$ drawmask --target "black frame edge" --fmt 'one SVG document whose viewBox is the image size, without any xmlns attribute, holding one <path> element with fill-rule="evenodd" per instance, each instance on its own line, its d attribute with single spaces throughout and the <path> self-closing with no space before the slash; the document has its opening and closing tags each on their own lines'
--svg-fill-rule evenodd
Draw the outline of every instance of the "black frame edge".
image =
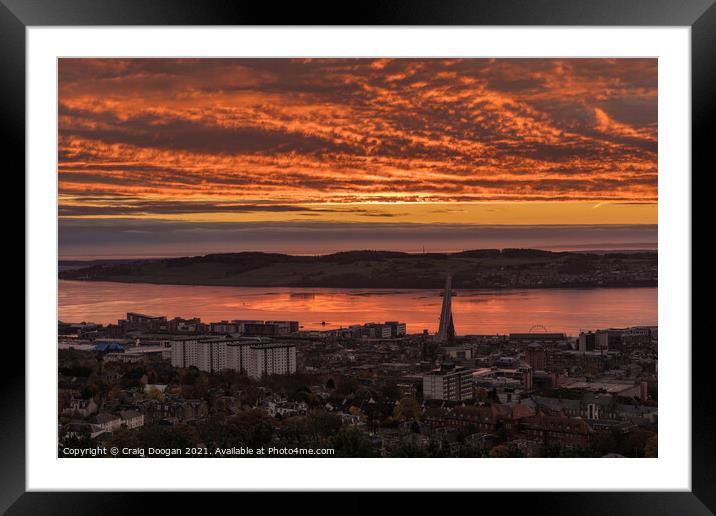
<svg viewBox="0 0 716 516">
<path fill-rule="evenodd" d="M 575 514 L 582 516 L 615 516 L 687 514 L 691 516 L 707 516 L 712 514 L 696 496 L 686 492 L 635 492 L 609 493 L 605 492 L 583 493 L 574 492 L 564 493 L 533 492 L 527 493 L 450 493 L 451 503 L 454 507 L 472 505 L 502 507 L 512 513 L 523 513 L 540 515 Z M 100 492 L 74 493 L 35 493 L 23 495 L 5 515 L 18 516 L 28 514 L 77 514 L 79 507 L 82 514 L 100 514 L 108 516 L 154 512 L 153 503 L 160 502 L 165 510 L 178 509 L 180 514 L 201 513 L 207 509 L 206 498 L 195 492 L 169 493 L 134 493 Z M 284 512 L 293 513 L 298 503 L 320 514 L 328 513 L 333 504 L 340 504 L 342 514 L 370 514 L 378 507 L 387 507 L 386 493 L 210 493 L 214 507 L 226 506 L 240 501 L 242 507 L 250 507 L 258 514 L 274 515 Z M 401 510 L 407 513 L 424 513 L 429 506 L 427 496 L 435 493 L 415 492 L 402 497 Z M 435 508 L 445 510 L 445 506 L 441 504 Z M 344 503 L 349 496 L 351 503 Z M 342 500 L 336 500 L 340 494 Z"/>
<path fill-rule="evenodd" d="M 696 345 L 695 321 L 707 321 L 713 315 L 705 313 L 711 308 L 697 303 L 692 290 L 692 492 L 708 507 L 716 513 L 716 395 L 708 380 L 712 376 L 713 352 L 703 341 Z M 716 117 L 716 4 L 712 4 L 695 22 L 691 28 L 692 118 L 692 181 L 698 168 L 703 176 L 713 168 L 714 121 Z M 695 237 L 706 234 L 697 230 L 698 222 L 704 224 L 713 214 L 698 213 L 695 208 L 708 206 L 710 200 L 703 198 L 699 201 L 696 194 L 703 197 L 708 196 L 707 192 L 695 190 L 692 185 L 692 265 L 696 263 L 693 259 L 697 257 L 697 248 L 705 254 L 704 244 Z M 714 284 L 713 275 L 707 270 L 699 269 L 708 283 L 699 285 L 699 289 L 703 295 L 711 292 Z"/>
<path fill-rule="evenodd" d="M 460 0 L 449 0 L 438 4 L 429 0 L 416 0 L 412 2 L 371 2 L 349 19 L 353 25 L 629 25 L 692 26 L 692 171 L 712 163 L 713 123 L 716 105 L 716 7 L 713 0 L 689 0 L 683 3 L 666 0 L 612 0 L 571 2 L 562 0 L 504 0 L 500 2 Z M 4 66 L 4 93 L 0 102 L 0 123 L 7 137 L 1 142 L 8 162 L 25 169 L 25 27 L 31 25 L 236 25 L 343 24 L 332 8 L 315 16 L 303 6 L 288 7 L 280 13 L 270 4 L 239 4 L 216 0 L 200 4 L 187 0 L 0 0 L 0 61 Z M 523 507 L 540 514 L 539 506 L 548 508 L 551 513 L 577 511 L 581 514 L 676 514 L 714 514 L 716 510 L 716 413 L 716 396 L 708 381 L 712 373 L 712 354 L 705 341 L 704 346 L 692 346 L 692 492 L 604 493 L 512 493 L 510 508 Z M 48 513 L 55 514 L 74 513 L 80 505 L 91 513 L 118 514 L 145 509 L 150 494 L 98 493 L 25 493 L 25 349 L 9 345 L 4 350 L 11 355 L 11 364 L 19 364 L 0 378 L 0 458 L 0 513 L 12 506 L 7 514 Z M 191 508 L 193 498 L 187 493 L 171 493 L 178 507 Z M 692 321 L 708 308 L 692 303 Z M 476 494 L 482 500 L 490 497 L 496 502 L 499 494 Z M 694 210 L 692 237 L 696 235 L 697 214 Z M 281 507 L 283 497 L 276 497 L 274 509 Z M 359 502 L 352 510 L 371 507 Z M 703 245 L 693 239 L 692 251 Z M 316 11 L 322 6 L 320 2 L 313 6 Z M 419 494 L 413 503 L 422 503 Z"/>
<path fill-rule="evenodd" d="M 189 0 L 2 0 L 25 25 L 577 25 L 582 26 L 607 25 L 636 26 L 661 25 L 692 25 L 714 0 L 583 0 L 575 1 L 551 0 L 363 0 L 357 8 L 341 10 L 336 2 L 318 0 L 308 3 L 284 3 L 279 10 L 273 3 L 218 0 L 204 0 L 200 2 Z"/>
<path fill-rule="evenodd" d="M 25 492 L 25 423 L 25 348 L 8 338 L 4 350 L 8 355 L 7 366 L 0 377 L 0 460 L 0 514 Z M 7 164 L 5 169 L 18 172 L 25 169 L 25 26 L 13 13 L 0 3 L 0 62 L 3 66 L 3 95 L 0 101 L 0 126 L 4 135 L 0 144 Z M 25 270 L 25 240 L 24 233 L 16 242 L 22 242 L 23 270 Z M 23 180 L 21 193 L 24 199 L 25 187 Z"/>
</svg>

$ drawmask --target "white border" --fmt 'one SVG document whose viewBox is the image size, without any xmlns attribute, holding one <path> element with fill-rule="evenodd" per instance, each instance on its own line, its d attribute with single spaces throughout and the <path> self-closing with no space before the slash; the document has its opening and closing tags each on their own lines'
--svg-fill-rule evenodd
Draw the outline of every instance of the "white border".
<svg viewBox="0 0 716 516">
<path fill-rule="evenodd" d="M 28 272 L 27 277 L 27 490 L 151 490 L 324 489 L 594 490 L 690 490 L 690 406 L 691 317 L 690 302 L 690 28 L 343 28 L 59 28 L 31 27 L 27 33 L 27 229 Z M 659 426 L 661 436 L 658 459 L 329 459 L 212 460 L 180 459 L 56 459 L 56 374 L 56 156 L 56 58 L 60 56 L 455 56 L 481 57 L 659 57 L 659 331 L 661 339 Z"/>
</svg>

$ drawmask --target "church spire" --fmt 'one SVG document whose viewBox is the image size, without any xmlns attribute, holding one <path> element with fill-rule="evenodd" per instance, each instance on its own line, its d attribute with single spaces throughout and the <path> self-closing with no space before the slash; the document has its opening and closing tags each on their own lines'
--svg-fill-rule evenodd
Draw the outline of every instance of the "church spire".
<svg viewBox="0 0 716 516">
<path fill-rule="evenodd" d="M 455 332 L 451 303 L 453 293 L 451 285 L 452 279 L 451 275 L 447 274 L 446 283 L 444 292 L 442 295 L 443 297 L 439 328 L 435 338 L 438 343 L 445 343 L 454 340 Z"/>
</svg>

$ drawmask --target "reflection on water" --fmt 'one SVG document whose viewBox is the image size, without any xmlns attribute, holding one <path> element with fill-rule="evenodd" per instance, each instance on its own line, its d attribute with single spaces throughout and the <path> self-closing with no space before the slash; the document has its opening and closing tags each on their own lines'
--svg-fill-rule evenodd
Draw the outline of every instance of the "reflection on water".
<svg viewBox="0 0 716 516">
<path fill-rule="evenodd" d="M 305 329 L 320 329 L 322 320 L 327 322 L 326 328 L 369 322 L 399 320 L 407 323 L 409 332 L 416 333 L 426 329 L 433 333 L 437 330 L 441 299 L 438 290 L 283 288 L 220 287 L 59 281 L 59 319 L 68 322 L 88 321 L 102 323 L 115 322 L 129 311 L 172 317 L 199 317 L 206 322 L 231 319 L 298 320 Z M 657 324 L 657 288 L 624 288 L 620 289 L 544 289 L 489 291 L 479 290 L 460 290 L 453 300 L 453 310 L 457 334 L 489 334 L 528 331 L 533 325 L 542 325 L 550 331 L 563 331 L 573 335 L 584 329 Z"/>
<path fill-rule="evenodd" d="M 290 292 L 289 295 L 291 299 L 296 299 L 311 300 L 315 299 L 316 294 L 311 292 Z"/>
</svg>

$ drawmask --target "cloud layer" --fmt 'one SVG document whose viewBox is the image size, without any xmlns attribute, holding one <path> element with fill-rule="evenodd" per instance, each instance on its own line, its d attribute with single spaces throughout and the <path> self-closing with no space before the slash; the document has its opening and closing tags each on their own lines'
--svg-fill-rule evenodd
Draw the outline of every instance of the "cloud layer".
<svg viewBox="0 0 716 516">
<path fill-rule="evenodd" d="M 657 60 L 650 59 L 61 59 L 59 65 L 59 174 L 61 217 L 96 216 L 146 217 L 160 215 L 270 213 L 337 216 L 342 210 L 320 204 L 336 203 L 369 217 L 381 213 L 349 203 L 393 202 L 568 201 L 654 202 L 657 198 Z"/>
</svg>

